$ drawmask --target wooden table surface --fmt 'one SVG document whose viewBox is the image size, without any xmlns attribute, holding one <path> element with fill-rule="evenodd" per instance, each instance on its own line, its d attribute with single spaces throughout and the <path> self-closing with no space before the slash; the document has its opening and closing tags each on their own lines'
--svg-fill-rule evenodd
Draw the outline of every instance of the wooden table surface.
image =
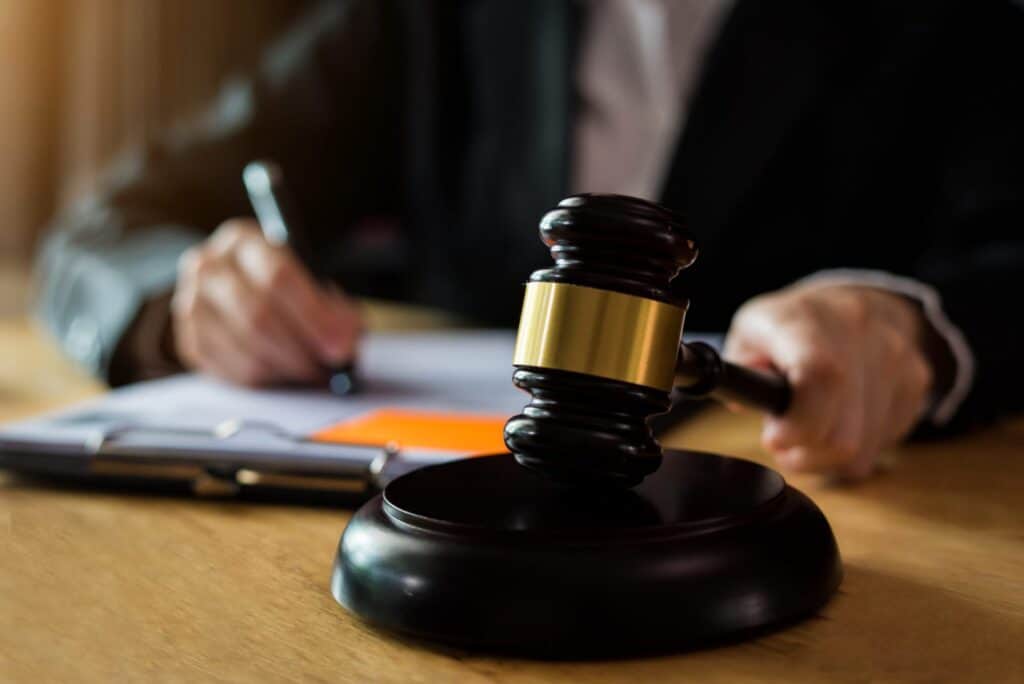
<svg viewBox="0 0 1024 684">
<path fill-rule="evenodd" d="M 369 629 L 338 608 L 327 589 L 336 542 L 349 516 L 347 511 L 80 492 L 47 488 L 0 473 L 0 682 L 86 681 L 521 682 L 828 682 L 1024 682 L 1024 421 L 1015 421 L 957 441 L 900 449 L 886 473 L 858 487 L 833 486 L 814 478 L 789 478 L 821 506 L 834 528 L 844 559 L 846 576 L 840 592 L 819 616 L 789 629 L 742 644 L 655 658 L 606 662 L 537 662 L 480 656 L 401 643 Z M 0 421 L 19 417 L 95 394 L 102 389 L 64 362 L 44 337 L 23 321 L 0 322 Z M 676 431 L 667 442 L 765 461 L 757 445 L 757 420 L 716 411 Z"/>
</svg>

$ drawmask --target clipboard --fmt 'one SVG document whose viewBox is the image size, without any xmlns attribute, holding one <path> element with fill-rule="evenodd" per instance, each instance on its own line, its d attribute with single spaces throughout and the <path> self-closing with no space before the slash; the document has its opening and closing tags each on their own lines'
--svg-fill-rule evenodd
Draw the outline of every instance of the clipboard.
<svg viewBox="0 0 1024 684">
<path fill-rule="evenodd" d="M 355 503 L 375 494 L 394 478 L 421 466 L 504 450 L 500 432 L 506 418 L 520 411 L 529 398 L 511 383 L 514 333 L 507 331 L 445 332 L 368 335 L 361 348 L 360 367 L 363 389 L 357 394 L 340 398 L 325 391 L 304 389 L 256 390 L 234 387 L 200 375 L 184 375 L 125 387 L 69 409 L 0 427 L 0 468 L 76 483 L 170 489 L 206 497 L 273 498 L 308 502 L 319 500 Z M 675 402 L 673 411 L 652 423 L 658 432 L 700 408 L 697 402 Z"/>
</svg>

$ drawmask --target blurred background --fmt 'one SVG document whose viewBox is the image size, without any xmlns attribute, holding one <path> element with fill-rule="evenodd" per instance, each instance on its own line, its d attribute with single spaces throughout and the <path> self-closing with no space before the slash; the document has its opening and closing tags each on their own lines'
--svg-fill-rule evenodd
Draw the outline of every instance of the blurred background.
<svg viewBox="0 0 1024 684">
<path fill-rule="evenodd" d="M 0 0 L 0 146 L 3 162 L 0 166 L 0 318 L 25 312 L 30 296 L 30 270 L 37 241 L 48 220 L 63 206 L 74 200 L 118 152 L 160 129 L 197 111 L 231 76 L 251 66 L 266 43 L 285 30 L 309 2 L 301 0 Z"/>
</svg>

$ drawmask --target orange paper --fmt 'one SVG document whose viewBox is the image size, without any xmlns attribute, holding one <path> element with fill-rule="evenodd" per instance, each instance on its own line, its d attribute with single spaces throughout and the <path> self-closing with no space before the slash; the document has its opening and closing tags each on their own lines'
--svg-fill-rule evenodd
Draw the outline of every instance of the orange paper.
<svg viewBox="0 0 1024 684">
<path fill-rule="evenodd" d="M 380 409 L 318 431 L 312 435 L 312 441 L 366 444 L 379 444 L 396 443 L 399 448 L 417 448 L 464 452 L 468 455 L 477 455 L 507 452 L 503 440 L 503 427 L 508 417 L 499 416 L 406 410 L 402 409 Z"/>
</svg>

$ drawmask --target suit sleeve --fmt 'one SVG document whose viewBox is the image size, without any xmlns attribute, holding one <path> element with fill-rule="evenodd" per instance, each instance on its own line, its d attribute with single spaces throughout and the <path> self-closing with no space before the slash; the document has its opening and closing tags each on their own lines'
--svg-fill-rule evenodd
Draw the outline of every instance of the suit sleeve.
<svg viewBox="0 0 1024 684">
<path fill-rule="evenodd" d="M 1024 410 L 1024 356 L 1019 321 L 1015 320 L 1016 299 L 1024 292 L 1024 243 L 1020 240 L 995 240 L 984 246 L 965 245 L 962 250 L 929 255 L 918 267 L 917 272 L 923 281 L 931 283 L 940 294 L 943 311 L 962 333 L 974 359 L 973 380 L 948 427 L 952 430 L 990 422 L 1000 416 Z M 977 223 L 963 230 L 980 231 Z"/>
<path fill-rule="evenodd" d="M 1020 79 L 1017 67 L 1024 56 L 1024 9 L 1010 3 L 986 5 L 984 40 L 977 41 L 969 60 L 959 60 L 963 68 L 948 75 L 946 106 L 942 112 L 949 137 L 934 143 L 942 149 L 934 240 L 925 249 L 910 274 L 936 288 L 945 314 L 962 332 L 975 360 L 973 380 L 949 427 L 953 429 L 981 423 L 1024 409 L 1024 342 L 1018 317 L 1019 299 L 1024 292 L 1024 125 L 1024 92 L 1014 85 Z"/>
<path fill-rule="evenodd" d="M 323 3 L 267 54 L 254 76 L 228 85 L 208 112 L 189 126 L 165 134 L 129 154 L 111 170 L 94 194 L 54 222 L 43 244 L 37 263 L 39 282 L 38 314 L 68 353 L 97 374 L 108 379 L 115 350 L 131 352 L 131 345 L 121 343 L 148 302 L 147 326 L 168 318 L 167 294 L 174 286 L 178 256 L 229 217 L 252 214 L 240 178 L 246 162 L 261 158 L 275 159 L 285 171 L 313 243 L 331 238 L 364 213 L 384 210 L 398 156 L 397 95 L 399 88 L 397 28 L 388 2 L 359 1 Z M 146 376 L 145 369 L 132 369 L 121 381 Z M 154 339 L 151 330 L 139 339 Z"/>
</svg>

